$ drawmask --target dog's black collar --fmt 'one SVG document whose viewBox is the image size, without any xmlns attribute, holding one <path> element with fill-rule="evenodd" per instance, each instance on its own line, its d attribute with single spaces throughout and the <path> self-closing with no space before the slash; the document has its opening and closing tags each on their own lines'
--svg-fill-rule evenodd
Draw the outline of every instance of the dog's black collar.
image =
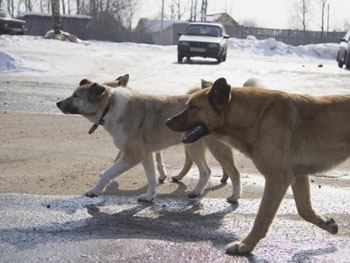
<svg viewBox="0 0 350 263">
<path fill-rule="evenodd" d="M 98 122 L 94 123 L 92 127 L 90 129 L 88 133 L 89 134 L 91 134 L 97 129 L 99 125 L 104 125 L 104 119 L 103 119 L 109 110 L 110 106 L 110 100 L 111 100 L 110 98 L 106 107 L 103 112 L 103 113 Z"/>
</svg>

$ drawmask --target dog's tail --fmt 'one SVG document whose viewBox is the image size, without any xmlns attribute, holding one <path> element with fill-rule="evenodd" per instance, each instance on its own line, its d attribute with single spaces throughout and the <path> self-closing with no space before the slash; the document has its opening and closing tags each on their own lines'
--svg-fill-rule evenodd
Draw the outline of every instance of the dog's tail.
<svg viewBox="0 0 350 263">
<path fill-rule="evenodd" d="M 196 87 L 189 90 L 186 94 L 193 94 L 195 92 L 201 90 L 199 89 L 203 89 L 211 87 L 213 84 L 213 82 L 202 79 L 201 80 L 201 88 Z"/>
<path fill-rule="evenodd" d="M 264 88 L 265 86 L 265 84 L 260 80 L 256 78 L 250 78 L 248 79 L 244 82 L 243 87 L 253 87 Z"/>
</svg>

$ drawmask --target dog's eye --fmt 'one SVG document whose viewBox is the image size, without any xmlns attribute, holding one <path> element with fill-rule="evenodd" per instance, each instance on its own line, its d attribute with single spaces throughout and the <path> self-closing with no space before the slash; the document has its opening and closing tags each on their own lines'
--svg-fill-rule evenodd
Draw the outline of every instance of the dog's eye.
<svg viewBox="0 0 350 263">
<path fill-rule="evenodd" d="M 188 109 L 189 110 L 191 111 L 199 109 L 200 108 L 192 104 L 189 104 Z"/>
</svg>

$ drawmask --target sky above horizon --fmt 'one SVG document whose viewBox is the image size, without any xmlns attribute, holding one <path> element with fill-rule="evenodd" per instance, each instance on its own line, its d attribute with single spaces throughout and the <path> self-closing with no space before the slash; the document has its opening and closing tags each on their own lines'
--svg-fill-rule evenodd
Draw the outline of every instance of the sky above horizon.
<svg viewBox="0 0 350 263">
<path fill-rule="evenodd" d="M 277 28 L 286 29 L 296 29 L 295 21 L 297 20 L 294 16 L 296 8 L 296 3 L 300 3 L 301 0 L 215 0 L 208 0 L 207 14 L 212 14 L 226 12 L 232 16 L 238 23 L 243 24 L 247 21 L 253 21 L 257 27 Z M 350 7 L 350 0 L 327 0 L 330 8 L 329 15 L 329 27 L 330 31 L 337 30 L 345 30 L 345 21 L 350 25 L 350 17 L 349 13 Z M 139 18 L 160 18 L 162 0 L 139 0 L 139 10 L 136 16 L 138 21 Z M 321 20 L 321 0 L 313 0 L 310 6 L 309 21 L 307 30 L 320 30 Z M 187 11 L 183 17 L 183 20 L 188 20 L 191 0 L 182 0 L 181 5 L 181 9 L 186 9 Z M 170 17 L 170 10 L 171 0 L 164 0 L 164 8 L 165 16 Z M 198 7 L 202 1 L 198 0 Z M 327 19 L 324 20 L 327 24 Z"/>
</svg>

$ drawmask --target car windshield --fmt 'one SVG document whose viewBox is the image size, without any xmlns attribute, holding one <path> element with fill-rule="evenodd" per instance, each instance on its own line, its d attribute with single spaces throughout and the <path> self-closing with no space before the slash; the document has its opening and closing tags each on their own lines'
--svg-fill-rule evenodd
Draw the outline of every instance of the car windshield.
<svg viewBox="0 0 350 263">
<path fill-rule="evenodd" d="M 207 25 L 189 25 L 184 32 L 184 35 L 204 36 L 218 37 L 222 37 L 222 30 L 221 28 L 217 26 Z"/>
<path fill-rule="evenodd" d="M 0 9 L 0 17 L 5 18 L 11 18 L 11 17 L 7 11 L 3 9 Z"/>
</svg>

